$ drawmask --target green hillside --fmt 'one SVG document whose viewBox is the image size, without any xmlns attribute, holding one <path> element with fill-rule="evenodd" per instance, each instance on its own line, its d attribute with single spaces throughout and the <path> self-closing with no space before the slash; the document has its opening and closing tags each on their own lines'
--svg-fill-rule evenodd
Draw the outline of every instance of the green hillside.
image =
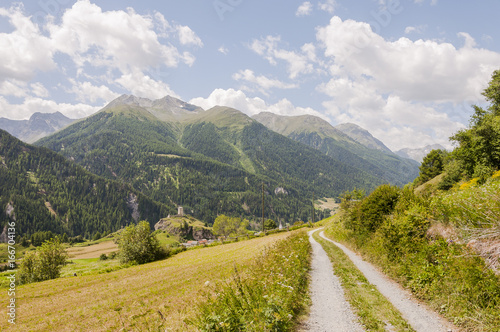
<svg viewBox="0 0 500 332">
<path fill-rule="evenodd" d="M 147 220 L 153 225 L 163 216 L 175 211 L 163 204 L 157 203 L 126 184 L 108 180 L 90 173 L 74 163 L 45 148 L 31 146 L 20 141 L 4 131 L 0 131 L 0 208 L 1 206 L 0 223 L 1 229 L 11 219 L 16 219 L 16 231 L 18 235 L 29 236 L 38 231 L 51 231 L 57 233 L 66 233 L 70 236 L 82 235 L 88 238 L 98 232 L 111 232 L 140 219 Z"/>
<path fill-rule="evenodd" d="M 271 131 L 237 110 L 225 107 L 216 107 L 207 111 L 188 111 L 195 108 L 177 101 L 183 108 L 172 104 L 173 99 L 167 104 L 135 98 L 122 96 L 95 115 L 77 123 L 36 143 L 60 153 L 98 175 L 128 183 L 149 197 L 173 207 L 180 204 L 195 217 L 205 222 L 212 223 L 217 215 L 222 213 L 257 218 L 261 216 L 261 184 L 265 182 L 266 200 L 266 213 L 270 218 L 293 222 L 300 219 L 307 220 L 311 215 L 311 199 L 313 188 L 318 196 L 337 197 L 341 192 L 355 187 L 364 188 L 369 191 L 384 180 L 353 167 L 334 160 L 317 151 Z M 163 121 L 154 114 L 173 114 L 172 108 L 181 110 L 176 121 Z"/>
<path fill-rule="evenodd" d="M 350 166 L 355 167 L 373 176 L 381 179 L 385 182 L 401 186 L 413 181 L 418 175 L 418 163 L 411 160 L 402 158 L 391 152 L 387 148 L 383 149 L 370 148 L 363 145 L 354 140 L 346 134 L 334 127 L 324 120 L 317 117 L 308 115 L 296 116 L 282 116 L 271 113 L 265 112 L 254 116 L 255 119 L 270 129 L 299 142 L 303 143 L 320 151 L 333 159 Z"/>
</svg>

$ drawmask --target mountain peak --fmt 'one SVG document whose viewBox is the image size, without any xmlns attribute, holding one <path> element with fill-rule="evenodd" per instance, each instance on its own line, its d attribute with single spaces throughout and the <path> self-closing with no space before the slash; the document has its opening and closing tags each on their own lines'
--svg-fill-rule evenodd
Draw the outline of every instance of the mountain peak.
<svg viewBox="0 0 500 332">
<path fill-rule="evenodd" d="M 355 124 L 351 123 L 346 123 L 335 126 L 335 128 L 341 131 L 359 143 L 369 148 L 378 150 L 389 153 L 392 153 L 392 151 L 370 133 L 365 129 Z"/>
<path fill-rule="evenodd" d="M 144 107 L 144 108 L 149 107 L 153 104 L 153 101 L 149 99 L 145 98 L 137 97 L 133 95 L 130 95 L 124 94 L 110 102 L 109 104 L 104 107 L 106 108 L 110 108 L 115 107 L 121 105 L 126 105 Z"/>
<path fill-rule="evenodd" d="M 396 151 L 395 153 L 400 156 L 408 159 L 412 159 L 418 162 L 422 162 L 424 157 L 431 151 L 434 150 L 446 150 L 442 145 L 438 144 L 433 144 L 420 148 L 406 148 Z"/>
<path fill-rule="evenodd" d="M 203 109 L 197 106 L 189 104 L 179 99 L 168 95 L 160 99 L 152 100 L 147 98 L 143 98 L 132 95 L 124 94 L 109 103 L 104 109 L 109 109 L 125 105 L 135 107 L 139 107 L 144 109 L 157 118 L 163 121 L 178 120 L 184 116 L 199 113 L 204 111 Z"/>
</svg>

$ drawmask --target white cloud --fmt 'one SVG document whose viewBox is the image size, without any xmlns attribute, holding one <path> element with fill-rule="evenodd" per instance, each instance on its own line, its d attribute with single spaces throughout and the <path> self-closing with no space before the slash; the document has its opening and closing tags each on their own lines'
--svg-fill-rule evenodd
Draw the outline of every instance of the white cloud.
<svg viewBox="0 0 500 332">
<path fill-rule="evenodd" d="M 35 96 L 45 98 L 49 96 L 49 92 L 42 83 L 38 82 L 30 84 L 30 86 L 32 90 L 32 92 Z"/>
<path fill-rule="evenodd" d="M 297 52 L 281 49 L 278 44 L 281 42 L 281 37 L 268 36 L 259 40 L 254 40 L 250 46 L 250 49 L 263 57 L 273 65 L 277 65 L 277 60 L 281 60 L 287 63 L 287 70 L 290 78 L 292 79 L 297 78 L 298 75 L 303 74 L 311 73 L 314 71 L 314 67 L 309 57 L 310 53 L 303 54 Z"/>
<path fill-rule="evenodd" d="M 323 118 L 327 118 L 324 115 L 309 107 L 305 108 L 294 106 L 288 99 L 283 99 L 274 104 L 268 105 L 263 99 L 255 97 L 253 98 L 248 97 L 241 90 L 227 89 L 229 90 L 220 89 L 216 89 L 206 98 L 196 98 L 189 101 L 189 103 L 199 106 L 207 110 L 215 106 L 225 106 L 234 108 L 243 112 L 250 116 L 252 116 L 262 112 L 270 112 L 281 115 L 289 115 L 287 116 L 308 114 L 315 115 Z"/>
<path fill-rule="evenodd" d="M 14 30 L 9 33 L 0 33 L 0 73 L 0 81 L 11 79 L 23 81 L 27 81 L 33 78 L 38 71 L 48 71 L 54 69 L 56 66 L 53 60 L 54 51 L 50 39 L 42 35 L 37 25 L 32 22 L 29 17 L 23 15 L 21 6 L 8 9 L 0 8 L 0 16 L 7 17 Z"/>
<path fill-rule="evenodd" d="M 367 129 L 393 149 L 408 147 L 417 147 L 436 142 L 451 148 L 448 138 L 455 132 L 464 127 L 470 112 L 469 104 L 485 102 L 481 92 L 486 87 L 491 75 L 500 62 L 500 54 L 477 47 L 475 41 L 469 34 L 463 33 L 458 34 L 464 39 L 464 45 L 458 48 L 449 43 L 422 39 L 414 41 L 404 37 L 390 42 L 372 31 L 368 24 L 351 20 L 342 21 L 339 17 L 333 17 L 329 25 L 318 29 L 317 38 L 322 45 L 331 77 L 329 81 L 318 86 L 318 90 L 332 99 L 323 103 L 327 113 L 338 123 L 345 122 L 353 122 Z M 407 32 L 412 32 L 417 30 L 407 28 Z M 465 112 L 464 108 L 469 108 L 469 112 Z"/>
<path fill-rule="evenodd" d="M 19 80 L 13 79 L 6 79 L 8 80 L 0 81 L 0 95 L 8 96 L 21 97 L 25 97 L 27 94 L 27 84 L 24 82 Z"/>
<path fill-rule="evenodd" d="M 87 63 L 96 66 L 114 67 L 127 74 L 133 69 L 141 69 L 162 64 L 168 67 L 177 67 L 180 61 L 188 64 L 192 63 L 192 58 L 180 53 L 175 46 L 160 44 L 157 33 L 153 30 L 154 24 L 151 17 L 139 15 L 131 7 L 126 11 L 111 11 L 103 12 L 100 7 L 85 0 L 80 0 L 64 13 L 61 25 L 52 24 L 47 25 L 56 49 L 71 56 L 78 66 L 82 66 Z M 189 43 L 191 38 L 189 32 L 185 31 L 182 34 L 184 43 Z"/>
<path fill-rule="evenodd" d="M 323 2 L 320 2 L 318 5 L 319 9 L 327 12 L 331 14 L 333 14 L 337 5 L 336 0 L 327 0 Z"/>
<path fill-rule="evenodd" d="M 313 7 L 311 2 L 307 1 L 308 2 L 303 2 L 298 8 L 296 12 L 296 16 L 300 17 L 301 16 L 307 16 L 311 14 L 312 12 L 312 7 Z"/>
<path fill-rule="evenodd" d="M 291 89 L 299 87 L 295 84 L 285 83 L 279 80 L 271 79 L 267 77 L 262 75 L 256 76 L 252 70 L 247 69 L 245 70 L 241 70 L 237 73 L 233 74 L 233 79 L 241 81 L 245 81 L 253 84 L 257 86 L 258 91 L 262 92 L 263 94 L 268 95 L 268 90 L 275 88 L 280 89 Z"/>
<path fill-rule="evenodd" d="M 443 110 L 428 105 L 403 100 L 398 96 L 392 94 L 386 97 L 378 93 L 369 80 L 352 81 L 346 78 L 331 79 L 328 83 L 321 86 L 319 90 L 333 98 L 323 104 L 329 115 L 338 123 L 353 122 L 369 130 L 374 136 L 382 140 L 390 149 L 397 150 L 408 146 L 418 147 L 437 142 L 449 148 L 448 138 L 455 132 L 464 127 L 460 123 L 451 119 Z M 407 136 L 408 132 L 413 134 Z"/>
<path fill-rule="evenodd" d="M 222 45 L 222 46 L 219 47 L 218 51 L 223 54 L 226 55 L 229 53 L 229 49 Z"/>
<path fill-rule="evenodd" d="M 76 99 L 81 102 L 87 102 L 94 103 L 98 101 L 102 101 L 107 103 L 118 97 L 120 94 L 111 91 L 106 85 L 96 86 L 89 82 L 78 82 L 71 80 L 73 86 L 70 91 L 76 95 Z"/>
<path fill-rule="evenodd" d="M 422 25 L 418 25 L 420 26 L 409 26 L 405 28 L 405 34 L 409 34 L 414 33 L 420 34 L 424 32 L 427 27 L 428 26 Z"/>
<path fill-rule="evenodd" d="M 178 27 L 179 39 L 182 45 L 189 45 L 191 44 L 200 47 L 204 46 L 200 38 L 196 35 L 194 31 L 187 26 L 180 26 Z"/>
<path fill-rule="evenodd" d="M 317 35 L 318 40 L 323 44 L 325 56 L 331 59 L 331 68 L 335 69 L 335 74 L 342 74 L 354 78 L 369 77 L 372 81 L 373 86 L 381 93 L 393 93 L 405 100 L 461 103 L 465 100 L 475 102 L 482 101 L 481 93 L 491 74 L 498 66 L 500 62 L 500 54 L 488 50 L 475 48 L 474 40 L 468 34 L 461 34 L 466 40 L 464 47 L 457 49 L 452 44 L 426 40 L 412 41 L 404 37 L 394 41 L 387 41 L 372 31 L 368 24 L 351 20 L 342 21 L 339 17 L 333 17 L 328 26 L 319 29 Z"/>
<path fill-rule="evenodd" d="M 105 105 L 97 106 L 92 106 L 84 104 L 79 104 L 57 103 L 55 101 L 31 97 L 26 98 L 22 104 L 12 104 L 0 95 L 0 113 L 1 115 L 10 119 L 21 120 L 29 119 L 32 114 L 36 112 L 45 113 L 49 113 L 60 112 L 68 117 L 76 119 L 86 117 L 95 113 Z"/>
<path fill-rule="evenodd" d="M 431 6 L 437 5 L 438 1 L 439 0 L 431 0 L 430 4 L 433 5 Z M 424 3 L 425 0 L 414 0 L 414 3 L 420 4 Z"/>
<path fill-rule="evenodd" d="M 180 98 L 166 83 L 156 80 L 136 69 L 134 72 L 127 74 L 122 75 L 116 82 L 129 91 L 134 95 L 140 97 L 152 99 L 159 99 L 169 95 L 173 97 Z"/>
</svg>

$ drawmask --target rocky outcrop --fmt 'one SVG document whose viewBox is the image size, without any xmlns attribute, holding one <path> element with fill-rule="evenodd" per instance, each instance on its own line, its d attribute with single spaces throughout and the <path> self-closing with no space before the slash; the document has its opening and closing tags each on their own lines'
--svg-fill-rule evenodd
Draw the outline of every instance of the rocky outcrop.
<svg viewBox="0 0 500 332">
<path fill-rule="evenodd" d="M 198 241 L 204 239 L 216 239 L 210 229 L 190 224 L 191 223 L 189 218 L 179 218 L 174 217 L 162 219 L 154 225 L 155 230 L 164 230 L 171 234 L 177 235 L 185 239 L 192 239 Z"/>
</svg>

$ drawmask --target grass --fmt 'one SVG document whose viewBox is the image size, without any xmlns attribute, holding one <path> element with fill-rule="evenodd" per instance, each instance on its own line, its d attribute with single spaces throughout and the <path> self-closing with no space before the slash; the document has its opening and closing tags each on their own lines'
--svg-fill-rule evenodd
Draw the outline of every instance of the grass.
<svg viewBox="0 0 500 332">
<path fill-rule="evenodd" d="M 169 246 L 178 246 L 179 244 L 179 239 L 174 235 L 170 234 L 167 232 L 158 232 L 156 235 L 156 237 L 162 247 Z"/>
<path fill-rule="evenodd" d="M 314 239 L 321 244 L 323 248 L 327 253 L 329 257 L 336 275 L 340 278 L 346 298 L 360 319 L 360 323 L 365 327 L 366 331 L 414 331 L 409 325 L 396 308 L 380 293 L 375 286 L 369 283 L 368 281 L 344 252 L 332 243 L 325 240 L 319 236 L 319 230 L 313 234 Z"/>
<path fill-rule="evenodd" d="M 118 259 L 111 259 L 103 261 L 99 260 L 99 258 L 88 258 L 86 259 L 73 259 L 69 261 L 67 265 L 62 268 L 61 273 L 61 277 L 73 277 L 75 273 L 79 276 L 92 275 L 106 273 L 114 271 L 128 267 L 128 265 L 121 265 Z"/>
<path fill-rule="evenodd" d="M 108 254 L 118 251 L 118 246 L 112 240 L 108 239 L 107 241 L 97 242 L 95 244 L 86 246 L 77 246 L 69 247 L 67 250 L 70 258 L 80 259 L 95 258 L 99 258 L 101 254 Z"/>
<path fill-rule="evenodd" d="M 6 263 L 8 260 L 8 244 L 6 243 L 0 243 L 0 263 Z M 16 258 L 18 259 L 24 256 L 24 252 L 34 250 L 36 249 L 32 246 L 28 247 L 30 248 L 25 248 L 19 244 L 14 245 L 16 252 Z"/>
<path fill-rule="evenodd" d="M 186 324 L 185 320 L 195 315 L 195 305 L 199 302 L 207 280 L 211 283 L 229 278 L 235 266 L 243 272 L 263 249 L 278 240 L 287 237 L 291 233 L 281 233 L 265 237 L 197 250 L 188 250 L 166 260 L 128 268 L 104 274 L 62 278 L 17 287 L 17 323 L 13 331 L 110 331 L 114 330 L 133 331 L 166 331 L 192 331 L 197 330 Z M 7 319 L 1 319 L 0 330 L 8 330 Z M 1 306 L 0 315 L 6 317 L 6 306 Z"/>
<path fill-rule="evenodd" d="M 251 266 L 248 272 L 244 273 L 235 270 L 232 281 L 228 282 L 217 283 L 211 290 L 206 292 L 206 301 L 199 304 L 198 309 L 199 313 L 192 323 L 201 331 L 291 331 L 297 323 L 297 316 L 302 313 L 308 303 L 308 282 L 311 248 L 306 232 L 300 231 L 283 240 L 278 242 L 261 255 Z"/>
</svg>

